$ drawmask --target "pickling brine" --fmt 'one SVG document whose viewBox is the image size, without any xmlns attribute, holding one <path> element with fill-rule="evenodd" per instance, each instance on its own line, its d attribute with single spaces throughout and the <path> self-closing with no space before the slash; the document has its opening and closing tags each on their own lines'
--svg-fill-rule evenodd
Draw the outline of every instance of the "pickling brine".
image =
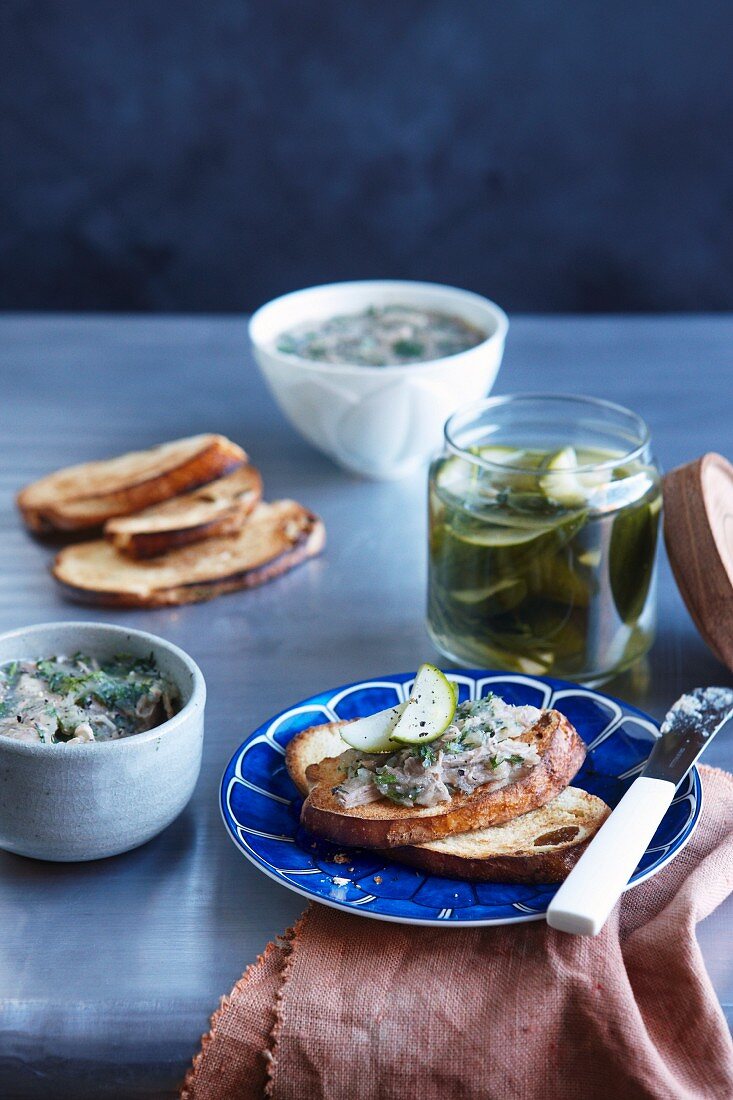
<svg viewBox="0 0 733 1100">
<path fill-rule="evenodd" d="M 531 674 L 546 674 L 595 683 L 631 665 L 648 650 L 653 638 L 655 613 L 655 559 L 661 503 L 660 474 L 647 455 L 636 449 L 568 443 L 551 447 L 531 446 L 531 436 L 516 443 L 484 443 L 480 437 L 465 450 L 456 448 L 434 462 L 430 474 L 430 506 L 428 625 L 435 643 L 448 656 L 465 664 Z"/>
</svg>

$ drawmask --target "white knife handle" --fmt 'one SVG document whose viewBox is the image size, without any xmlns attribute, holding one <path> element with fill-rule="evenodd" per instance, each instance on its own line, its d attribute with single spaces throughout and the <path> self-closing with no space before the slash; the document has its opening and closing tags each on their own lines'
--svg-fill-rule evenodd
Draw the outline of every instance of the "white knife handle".
<svg viewBox="0 0 733 1100">
<path fill-rule="evenodd" d="M 582 935 L 597 935 L 628 882 L 674 796 L 676 788 L 672 782 L 642 776 L 636 779 L 592 841 L 551 902 L 547 912 L 547 921 L 550 926 L 561 931 Z"/>
</svg>

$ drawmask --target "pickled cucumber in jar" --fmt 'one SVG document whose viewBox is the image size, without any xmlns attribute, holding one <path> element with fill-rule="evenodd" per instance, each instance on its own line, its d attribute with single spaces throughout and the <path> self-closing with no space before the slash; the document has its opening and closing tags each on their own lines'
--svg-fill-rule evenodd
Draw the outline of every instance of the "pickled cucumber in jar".
<svg viewBox="0 0 733 1100">
<path fill-rule="evenodd" d="M 654 569 L 661 500 L 657 468 L 623 452 L 602 448 L 564 446 L 552 449 L 483 445 L 436 459 L 430 471 L 430 508 L 428 623 L 435 644 L 454 660 L 521 673 L 546 674 L 594 683 L 630 665 L 649 648 L 654 618 Z"/>
</svg>

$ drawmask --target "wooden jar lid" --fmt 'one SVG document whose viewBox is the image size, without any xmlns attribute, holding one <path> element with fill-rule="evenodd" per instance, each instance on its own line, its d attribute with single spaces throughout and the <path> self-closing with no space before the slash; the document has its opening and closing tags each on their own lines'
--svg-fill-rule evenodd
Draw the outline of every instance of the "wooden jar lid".
<svg viewBox="0 0 733 1100">
<path fill-rule="evenodd" d="M 671 471 L 663 479 L 664 513 L 664 533 L 667 552 L 679 590 L 701 635 L 713 652 L 729 669 L 733 670 L 733 464 L 717 453 L 708 453 L 695 461 Z"/>
</svg>

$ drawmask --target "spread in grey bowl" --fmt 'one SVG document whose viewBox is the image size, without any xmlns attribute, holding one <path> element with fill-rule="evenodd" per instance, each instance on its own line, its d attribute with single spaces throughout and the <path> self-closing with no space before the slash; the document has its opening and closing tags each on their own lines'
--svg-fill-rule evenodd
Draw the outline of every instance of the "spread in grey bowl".
<svg viewBox="0 0 733 1100">
<path fill-rule="evenodd" d="M 34 858 L 61 861 L 89 860 L 118 854 L 145 843 L 172 822 L 189 802 L 199 774 L 204 730 L 205 682 L 197 665 L 183 650 L 152 634 L 115 625 L 85 622 L 62 622 L 33 626 L 0 635 L 0 667 L 12 662 L 35 662 L 57 656 L 87 655 L 99 662 L 109 662 L 123 654 L 140 661 L 143 670 L 152 655 L 155 668 L 173 691 L 176 711 L 169 719 L 161 709 L 162 723 L 144 731 L 97 740 L 86 740 L 85 722 L 77 726 L 78 736 L 58 733 L 69 738 L 66 743 L 53 743 L 41 729 L 42 740 L 22 740 L 0 735 L 0 848 Z M 68 684 L 62 683 L 57 692 L 63 694 Z M 105 720 L 95 715 L 94 725 Z"/>
</svg>

